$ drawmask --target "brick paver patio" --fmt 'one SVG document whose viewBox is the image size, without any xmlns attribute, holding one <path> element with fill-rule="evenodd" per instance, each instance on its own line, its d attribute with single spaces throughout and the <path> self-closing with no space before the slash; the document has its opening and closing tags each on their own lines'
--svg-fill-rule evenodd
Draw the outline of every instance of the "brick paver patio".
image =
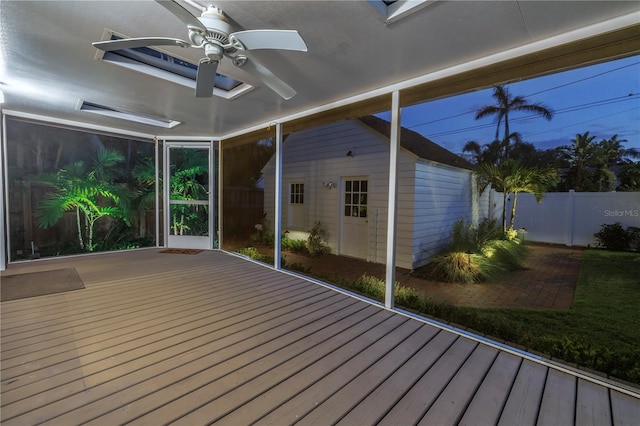
<svg viewBox="0 0 640 426">
<path fill-rule="evenodd" d="M 458 305 L 491 308 L 564 309 L 570 309 L 573 300 L 583 248 L 529 243 L 531 254 L 526 263 L 526 269 L 507 273 L 498 282 L 475 284 L 455 284 L 423 280 L 411 275 L 409 270 L 397 268 L 396 280 L 405 286 L 412 287 L 431 297 Z M 284 253 L 287 264 L 298 263 L 311 267 L 314 274 L 336 275 L 344 279 L 353 280 L 365 273 L 383 279 L 385 275 L 385 266 L 339 256 L 329 255 L 314 259 L 290 253 Z"/>
</svg>

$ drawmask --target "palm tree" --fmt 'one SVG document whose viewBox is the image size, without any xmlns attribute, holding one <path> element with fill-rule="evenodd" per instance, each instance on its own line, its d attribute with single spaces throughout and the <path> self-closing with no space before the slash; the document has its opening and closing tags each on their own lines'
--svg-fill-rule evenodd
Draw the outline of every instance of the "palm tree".
<svg viewBox="0 0 640 426">
<path fill-rule="evenodd" d="M 596 144 L 593 143 L 595 136 L 591 136 L 588 131 L 583 134 L 577 134 L 570 145 L 561 146 L 556 149 L 559 153 L 562 160 L 569 169 L 565 177 L 566 186 L 577 191 L 584 191 L 594 189 L 590 177 L 590 168 L 594 167 L 596 155 Z"/>
<path fill-rule="evenodd" d="M 635 158 L 640 158 L 640 151 L 634 148 L 624 148 L 622 144 L 628 142 L 626 139 L 619 139 L 617 134 L 608 139 L 603 139 L 598 144 L 598 156 L 605 167 L 610 168 L 615 165 L 626 164 L 630 163 L 630 159 Z"/>
<path fill-rule="evenodd" d="M 535 148 L 530 144 L 523 141 L 520 132 L 512 132 L 506 142 L 496 139 L 492 142 L 482 146 L 477 142 L 473 140 L 466 143 L 463 148 L 463 152 L 471 153 L 472 159 L 475 164 L 486 163 L 497 164 L 504 160 L 504 153 L 509 140 L 513 140 L 514 144 L 513 149 L 510 151 L 514 154 L 520 154 L 524 153 L 529 154 L 532 148 L 535 152 Z"/>
<path fill-rule="evenodd" d="M 620 176 L 620 184 L 617 189 L 619 191 L 637 192 L 640 191 L 640 161 L 637 162 L 626 164 L 621 167 Z"/>
<path fill-rule="evenodd" d="M 495 138 L 498 141 L 500 128 L 504 120 L 504 136 L 503 140 L 505 144 L 504 152 L 505 150 L 504 158 L 509 158 L 509 150 L 510 152 L 509 140 L 511 135 L 509 125 L 509 113 L 514 112 L 530 112 L 541 116 L 547 120 L 551 120 L 553 113 L 549 108 L 539 103 L 528 103 L 524 96 L 513 96 L 507 86 L 499 85 L 494 88 L 492 95 L 496 102 L 496 105 L 488 105 L 481 108 L 477 111 L 475 118 L 477 120 L 489 116 L 497 116 L 497 124 Z"/>
<path fill-rule="evenodd" d="M 481 192 L 490 184 L 495 190 L 503 193 L 502 224 L 503 232 L 507 233 L 507 229 L 513 229 L 516 214 L 517 198 L 519 193 L 526 192 L 533 194 L 540 203 L 545 192 L 557 182 L 558 174 L 556 170 L 552 168 L 528 167 L 516 160 L 508 159 L 499 164 L 494 164 L 484 163 L 479 165 L 477 173 L 479 177 Z M 509 228 L 507 228 L 507 196 L 512 193 L 514 198 L 512 205 L 509 223 Z"/>
<path fill-rule="evenodd" d="M 501 157 L 501 153 L 503 150 L 503 145 L 499 140 L 495 140 L 492 142 L 481 146 L 478 142 L 472 140 L 466 143 L 463 148 L 463 152 L 469 153 L 473 157 L 472 161 L 476 164 L 488 163 L 489 164 L 496 164 L 500 162 Z"/>
<path fill-rule="evenodd" d="M 516 209 L 518 194 L 522 192 L 530 193 L 535 197 L 537 202 L 540 203 L 545 193 L 548 189 L 553 187 L 557 184 L 559 177 L 557 170 L 552 168 L 528 167 L 516 164 L 512 173 L 510 181 L 511 186 L 510 190 L 513 195 L 513 200 L 510 217 L 509 229 L 514 229 L 514 225 L 516 213 Z"/>
<path fill-rule="evenodd" d="M 88 171 L 83 161 L 76 162 L 63 168 L 53 175 L 45 175 L 42 179 L 43 183 L 50 185 L 54 190 L 41 201 L 36 211 L 36 218 L 40 227 L 47 228 L 56 224 L 61 218 L 65 212 L 75 210 L 79 244 L 81 249 L 89 251 L 94 251 L 93 239 L 95 223 L 102 217 L 109 216 L 122 219 L 128 224 L 128 191 L 120 185 L 113 182 L 113 168 L 124 160 L 124 156 L 116 151 L 103 149 L 98 152 L 97 158 L 93 163 L 92 168 Z"/>
<path fill-rule="evenodd" d="M 132 170 L 132 175 L 134 180 L 133 184 L 133 188 L 135 195 L 132 200 L 131 207 L 132 215 L 131 219 L 137 223 L 141 237 L 146 237 L 146 215 L 148 210 L 155 209 L 156 195 L 155 187 L 156 179 L 156 169 L 154 157 L 144 157 L 136 163 Z"/>
</svg>

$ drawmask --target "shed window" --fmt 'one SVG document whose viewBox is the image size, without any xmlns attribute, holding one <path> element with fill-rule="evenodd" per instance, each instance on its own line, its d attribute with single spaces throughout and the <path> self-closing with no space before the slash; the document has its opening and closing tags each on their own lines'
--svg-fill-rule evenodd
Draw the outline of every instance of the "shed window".
<svg viewBox="0 0 640 426">
<path fill-rule="evenodd" d="M 356 217 L 367 218 L 368 189 L 368 180 L 345 180 L 344 203 L 344 217 Z"/>
<path fill-rule="evenodd" d="M 292 183 L 290 189 L 290 203 L 293 204 L 304 204 L 304 183 Z"/>
<path fill-rule="evenodd" d="M 304 194 L 305 186 L 303 182 L 294 182 L 289 184 L 289 205 L 288 226 L 292 228 L 304 229 L 305 225 Z"/>
</svg>

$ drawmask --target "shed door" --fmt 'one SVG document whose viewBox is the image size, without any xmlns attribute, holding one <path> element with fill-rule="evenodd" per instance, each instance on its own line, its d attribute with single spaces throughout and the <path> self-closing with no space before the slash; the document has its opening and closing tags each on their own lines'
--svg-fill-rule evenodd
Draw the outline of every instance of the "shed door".
<svg viewBox="0 0 640 426">
<path fill-rule="evenodd" d="M 344 255 L 367 260 L 368 244 L 368 194 L 369 186 L 367 177 L 348 177 L 342 179 L 342 212 L 341 216 L 342 220 L 341 227 L 341 254 Z"/>
</svg>

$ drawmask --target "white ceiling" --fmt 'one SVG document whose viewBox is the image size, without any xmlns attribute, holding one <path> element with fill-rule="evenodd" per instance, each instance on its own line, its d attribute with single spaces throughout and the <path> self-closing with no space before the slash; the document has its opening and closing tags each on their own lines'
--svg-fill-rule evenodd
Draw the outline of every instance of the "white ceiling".
<svg viewBox="0 0 640 426">
<path fill-rule="evenodd" d="M 367 1 L 212 1 L 231 18 L 237 29 L 298 29 L 308 46 L 309 52 L 258 51 L 253 56 L 298 91 L 297 95 L 288 102 L 224 60 L 217 71 L 257 85 L 251 92 L 231 101 L 218 98 L 195 98 L 192 89 L 170 83 L 96 60 L 96 50 L 90 43 L 101 39 L 106 27 L 131 37 L 160 36 L 186 39 L 186 28 L 174 15 L 153 1 L 0 1 L 0 88 L 5 94 L 4 110 L 52 117 L 57 120 L 71 120 L 151 135 L 220 137 L 325 106 L 411 79 L 584 28 L 602 31 L 595 24 L 610 22 L 605 28 L 640 23 L 640 1 L 438 1 L 392 24 L 385 25 L 382 18 Z M 133 111 L 161 116 L 184 123 L 170 130 L 95 115 L 75 110 L 78 99 Z M 170 53 L 197 62 L 202 55 L 199 49 L 166 48 Z M 196 16 L 198 11 L 183 3 Z"/>
</svg>

